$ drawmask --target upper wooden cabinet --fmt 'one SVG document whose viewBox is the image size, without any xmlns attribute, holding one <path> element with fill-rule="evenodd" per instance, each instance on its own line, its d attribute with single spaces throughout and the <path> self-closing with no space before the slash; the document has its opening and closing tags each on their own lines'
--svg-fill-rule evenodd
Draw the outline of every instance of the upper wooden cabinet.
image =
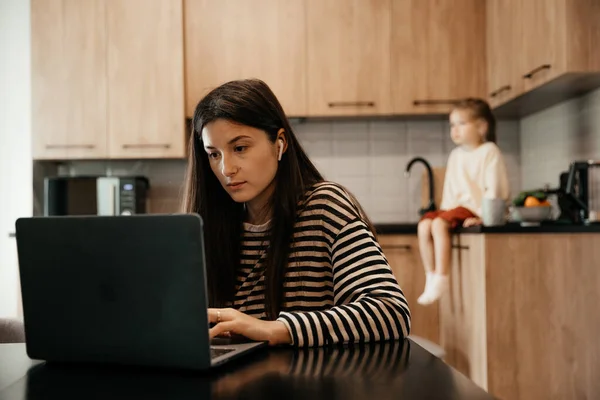
<svg viewBox="0 0 600 400">
<path fill-rule="evenodd" d="M 31 11 L 32 113 L 33 151 L 33 159 L 66 159 L 103 158 L 107 157 L 107 94 L 105 0 L 31 0 Z"/>
<path fill-rule="evenodd" d="M 522 56 L 517 61 L 521 68 L 518 72 L 523 80 L 523 90 L 529 90 L 555 77 L 566 69 L 565 60 L 565 42 L 566 38 L 564 8 L 565 4 L 564 0 L 531 0 L 520 2 L 521 17 L 518 21 L 521 32 L 520 47 L 516 46 Z"/>
<path fill-rule="evenodd" d="M 186 115 L 191 118 L 198 101 L 211 89 L 230 80 L 252 78 L 258 78 L 266 82 L 278 98 L 288 116 L 306 116 L 306 26 L 303 0 L 185 0 L 185 52 L 186 74 Z"/>
<path fill-rule="evenodd" d="M 498 107 L 509 101 L 511 105 L 499 108 L 500 116 L 523 115 L 542 109 L 565 99 L 575 94 L 584 92 L 600 85 L 600 59 L 597 55 L 597 44 L 600 40 L 600 31 L 597 24 L 600 19 L 600 1 L 593 0 L 488 0 L 487 27 L 489 98 L 491 104 Z"/>
<path fill-rule="evenodd" d="M 211 89 L 227 81 L 248 78 L 261 78 L 272 88 L 288 116 L 327 117 L 438 114 L 446 114 L 455 101 L 466 97 L 487 97 L 499 117 L 519 117 L 600 86 L 600 59 L 596 48 L 600 42 L 600 0 L 84 0 L 31 0 L 32 64 L 32 106 L 33 154 L 35 159 L 178 158 L 185 156 L 185 117 L 191 117 L 199 100 Z"/>
<path fill-rule="evenodd" d="M 308 116 L 379 115 L 392 113 L 391 101 L 390 72 L 391 0 L 307 0 L 308 98 Z"/>
<path fill-rule="evenodd" d="M 525 82 L 525 90 L 534 88 L 565 73 L 596 72 L 600 70 L 600 59 L 597 48 L 600 37 L 600 2 L 596 0 L 534 0 L 529 2 L 523 2 L 523 16 L 522 20 L 523 42 L 525 46 L 525 63 L 522 71 Z"/>
<path fill-rule="evenodd" d="M 520 0 L 487 0 L 486 34 L 487 40 L 487 59 L 488 99 L 491 107 L 504 102 L 522 92 L 524 83 L 520 75 L 524 62 L 516 57 L 517 53 L 525 55 L 521 50 L 523 38 L 522 33 L 522 25 L 520 21 L 522 17 L 521 6 L 524 3 Z"/>
<path fill-rule="evenodd" d="M 182 2 L 173 0 L 31 0 L 32 25 L 32 130 L 34 159 L 163 158 L 183 157 L 185 153 L 183 74 L 183 49 Z"/>
<path fill-rule="evenodd" d="M 181 0 L 107 0 L 108 54 L 108 114 L 109 156 L 113 158 L 179 158 L 185 156 L 185 138 L 183 42 L 183 20 Z"/>
<path fill-rule="evenodd" d="M 392 94 L 394 114 L 416 114 L 445 113 L 449 111 L 454 100 L 469 97 L 484 97 L 486 92 L 485 31 L 485 1 L 477 0 L 393 0 L 392 5 L 392 40 L 391 44 L 392 66 Z"/>
</svg>

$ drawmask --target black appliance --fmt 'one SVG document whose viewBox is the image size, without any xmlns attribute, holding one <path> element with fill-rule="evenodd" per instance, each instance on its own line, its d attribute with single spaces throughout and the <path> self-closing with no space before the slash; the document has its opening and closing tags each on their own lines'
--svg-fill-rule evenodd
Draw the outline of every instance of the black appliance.
<svg viewBox="0 0 600 400">
<path fill-rule="evenodd" d="M 149 187 L 148 178 L 139 176 L 128 177 L 81 176 L 74 177 L 49 177 L 44 180 L 44 216 L 74 215 L 129 215 L 146 213 L 146 206 Z"/>
<path fill-rule="evenodd" d="M 591 223 L 598 222 L 598 213 L 600 210 L 600 161 L 591 161 L 576 161 L 571 163 L 568 171 L 565 171 L 560 174 L 559 187 L 554 189 L 545 188 L 544 191 L 548 194 L 555 194 L 560 212 L 559 221 L 578 223 Z"/>
</svg>

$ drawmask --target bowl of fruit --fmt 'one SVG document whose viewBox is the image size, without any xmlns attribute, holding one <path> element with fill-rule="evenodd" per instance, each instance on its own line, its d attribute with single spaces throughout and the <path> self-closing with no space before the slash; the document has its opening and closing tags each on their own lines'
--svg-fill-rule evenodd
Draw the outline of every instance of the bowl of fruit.
<svg viewBox="0 0 600 400">
<path fill-rule="evenodd" d="M 512 220 L 523 223 L 521 225 L 530 224 L 538 224 L 542 221 L 550 219 L 552 212 L 551 202 L 549 202 L 545 193 L 540 191 L 531 191 L 527 192 L 521 192 L 513 201 L 513 207 L 511 207 L 511 216 Z"/>
</svg>

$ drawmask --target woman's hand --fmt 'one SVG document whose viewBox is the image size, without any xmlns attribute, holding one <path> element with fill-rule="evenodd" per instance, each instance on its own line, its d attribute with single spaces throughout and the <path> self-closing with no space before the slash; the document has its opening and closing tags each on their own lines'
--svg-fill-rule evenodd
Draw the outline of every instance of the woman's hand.
<svg viewBox="0 0 600 400">
<path fill-rule="evenodd" d="M 291 344 L 291 337 L 289 331 L 283 323 L 279 321 L 265 321 L 249 316 L 232 308 L 220 309 L 208 308 L 208 314 L 209 322 L 216 324 L 209 332 L 211 339 L 219 335 L 236 334 L 241 335 L 251 340 L 260 341 L 268 341 L 270 345 Z"/>
<path fill-rule="evenodd" d="M 468 218 L 463 222 L 463 226 L 466 227 L 474 226 L 483 224 L 482 223 L 482 221 L 480 218 L 472 217 L 473 218 Z"/>
</svg>

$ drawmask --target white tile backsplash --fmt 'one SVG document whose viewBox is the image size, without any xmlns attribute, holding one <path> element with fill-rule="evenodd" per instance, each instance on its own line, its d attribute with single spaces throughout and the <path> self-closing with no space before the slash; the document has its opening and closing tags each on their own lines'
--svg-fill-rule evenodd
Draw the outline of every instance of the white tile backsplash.
<svg viewBox="0 0 600 400">
<path fill-rule="evenodd" d="M 338 179 L 344 177 L 366 177 L 370 176 L 369 159 L 369 155 L 353 156 L 339 156 L 334 153 L 332 162 L 333 164 L 333 172 Z"/>
<path fill-rule="evenodd" d="M 411 156 L 402 154 L 398 155 L 388 154 L 390 155 L 371 155 L 369 159 L 369 163 L 373 176 L 389 176 L 394 177 L 403 175 L 407 164 L 411 158 Z"/>
<path fill-rule="evenodd" d="M 315 165 L 327 179 L 344 185 L 355 195 L 374 223 L 410 222 L 419 220 L 418 211 L 421 206 L 421 186 L 422 166 L 415 166 L 415 171 L 409 179 L 403 175 L 407 164 L 414 156 L 424 157 L 435 167 L 445 166 L 449 152 L 455 147 L 449 138 L 449 130 L 447 121 L 428 121 L 397 119 L 375 120 L 361 119 L 357 120 L 311 120 L 294 123 L 293 128 L 301 144 Z M 179 206 L 186 162 L 182 160 L 148 160 L 144 161 L 108 161 L 72 162 L 63 164 L 58 168 L 61 174 L 136 174 L 148 176 L 151 182 L 150 207 L 152 212 L 176 212 Z M 519 125 L 518 121 L 501 122 L 498 130 L 499 144 L 506 157 L 512 185 L 518 188 L 520 184 L 520 158 Z"/>
<path fill-rule="evenodd" d="M 600 88 L 584 96 L 567 101 L 522 119 L 520 123 L 521 169 L 522 188 L 527 189 L 538 188 L 548 184 L 552 187 L 558 186 L 560 173 L 568 169 L 570 162 L 578 160 L 600 159 Z"/>
<path fill-rule="evenodd" d="M 319 155 L 315 162 L 327 179 L 341 183 L 355 194 L 369 215 L 373 222 L 378 223 L 418 221 L 418 211 L 421 206 L 421 165 L 408 180 L 404 175 L 405 168 L 410 159 L 416 156 L 424 157 L 434 167 L 444 167 L 449 153 L 455 146 L 449 137 L 449 124 L 445 121 L 390 120 L 351 121 L 337 121 L 326 123 L 319 121 L 309 121 L 293 126 L 300 142 L 305 146 L 310 157 L 314 159 L 309 149 L 316 132 L 322 144 Z M 498 143 L 506 158 L 512 191 L 518 191 L 521 183 L 519 121 L 500 121 L 498 125 Z M 332 149 L 328 156 L 322 149 Z M 331 147 L 324 144 L 328 140 L 332 141 Z"/>
<path fill-rule="evenodd" d="M 449 135 L 448 131 L 444 130 L 445 127 L 443 121 L 416 121 L 408 124 L 408 138 L 407 149 L 409 154 L 423 156 L 433 166 L 441 166 L 445 165 L 447 157 L 444 139 Z"/>
<path fill-rule="evenodd" d="M 392 156 L 394 157 L 408 154 L 408 137 L 406 125 L 406 122 L 400 121 L 372 121 L 369 125 L 370 155 L 374 157 L 383 156 Z"/>
</svg>

